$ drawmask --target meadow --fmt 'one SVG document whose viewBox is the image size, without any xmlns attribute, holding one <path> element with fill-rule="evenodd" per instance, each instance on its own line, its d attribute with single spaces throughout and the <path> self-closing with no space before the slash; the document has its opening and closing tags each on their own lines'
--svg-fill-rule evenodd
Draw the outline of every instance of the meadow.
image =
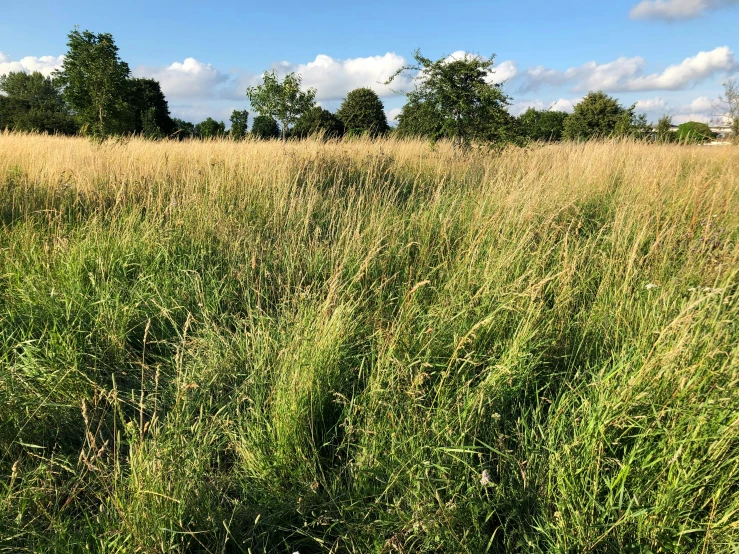
<svg viewBox="0 0 739 554">
<path fill-rule="evenodd" d="M 0 552 L 499 553 L 739 553 L 739 149 L 617 141 L 544 145 L 458 154 L 447 144 L 389 140 L 273 142 L 116 140 L 98 144 L 85 139 L 0 133 Z"/>
</svg>

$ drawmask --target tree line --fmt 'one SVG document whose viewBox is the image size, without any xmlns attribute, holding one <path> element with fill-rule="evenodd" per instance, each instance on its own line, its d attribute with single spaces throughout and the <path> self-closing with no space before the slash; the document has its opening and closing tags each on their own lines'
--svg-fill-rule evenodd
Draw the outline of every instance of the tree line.
<svg viewBox="0 0 739 554">
<path fill-rule="evenodd" d="M 330 138 L 359 135 L 413 137 L 435 140 L 447 139 L 462 149 L 474 143 L 493 144 L 570 140 L 628 136 L 661 140 L 704 141 L 713 137 L 707 125 L 695 122 L 682 125 L 674 134 L 669 116 L 663 116 L 654 131 L 644 115 L 636 113 L 636 104 L 628 107 L 601 91 L 590 92 L 574 108 L 573 113 L 530 108 L 516 118 L 507 111 L 512 99 L 503 92 L 502 84 L 492 82 L 494 57 L 466 56 L 460 59 L 431 60 L 416 50 L 413 63 L 399 69 L 385 84 L 391 84 L 401 74 L 424 75 L 410 92 L 393 129 L 388 123 L 382 101 L 371 88 L 359 88 L 349 92 L 335 114 L 315 104 L 316 89 L 303 89 L 300 74 L 290 73 L 281 79 L 274 71 L 264 73 L 261 84 L 246 89 L 246 96 L 255 115 L 249 130 L 249 111 L 233 110 L 228 131 L 224 122 L 209 118 L 196 124 L 171 116 L 166 99 L 157 80 L 133 77 L 127 63 L 121 60 L 113 37 L 108 33 L 95 33 L 75 28 L 68 36 L 68 50 L 61 67 L 50 78 L 38 73 L 13 72 L 0 78 L 0 129 L 58 134 L 79 134 L 101 137 L 116 135 L 137 135 L 152 139 L 230 137 L 236 140 L 244 139 L 301 138 L 317 134 Z M 726 89 L 727 118 L 733 122 L 735 135 L 739 136 L 739 97 L 735 81 L 728 81 Z"/>
</svg>

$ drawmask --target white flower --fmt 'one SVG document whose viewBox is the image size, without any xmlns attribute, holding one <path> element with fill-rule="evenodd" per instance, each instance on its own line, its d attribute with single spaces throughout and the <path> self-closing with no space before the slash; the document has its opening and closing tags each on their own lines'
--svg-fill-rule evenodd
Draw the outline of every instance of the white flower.
<svg viewBox="0 0 739 554">
<path fill-rule="evenodd" d="M 492 477 L 490 473 L 486 468 L 482 473 L 481 480 L 481 484 L 484 486 L 491 484 L 492 484 Z"/>
<path fill-rule="evenodd" d="M 651 290 L 655 289 L 659 287 L 660 286 L 654 283 L 650 283 L 645 286 L 646 291 L 647 290 Z"/>
</svg>

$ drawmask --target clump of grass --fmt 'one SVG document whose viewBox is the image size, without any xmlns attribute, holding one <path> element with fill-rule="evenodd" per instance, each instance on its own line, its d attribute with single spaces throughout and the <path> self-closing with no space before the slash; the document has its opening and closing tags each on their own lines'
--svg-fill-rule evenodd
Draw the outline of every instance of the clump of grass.
<svg viewBox="0 0 739 554">
<path fill-rule="evenodd" d="M 555 145 L 457 156 L 448 145 L 386 140 L 287 143 L 214 141 L 91 143 L 82 139 L 0 134 L 0 547 L 6 551 L 195 552 L 609 552 L 732 553 L 739 547 L 739 163 L 736 150 L 618 142 Z"/>
</svg>

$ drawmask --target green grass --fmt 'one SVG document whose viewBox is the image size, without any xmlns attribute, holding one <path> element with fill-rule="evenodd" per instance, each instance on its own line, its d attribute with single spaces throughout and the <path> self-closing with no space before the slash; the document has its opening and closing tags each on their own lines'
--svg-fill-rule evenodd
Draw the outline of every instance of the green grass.
<svg viewBox="0 0 739 554">
<path fill-rule="evenodd" d="M 81 140 L 0 134 L 0 552 L 503 553 L 738 553 L 739 541 L 739 158 L 736 150 L 621 143 L 559 145 L 458 158 L 448 147 L 391 141 L 335 143 L 153 143 L 91 144 Z"/>
</svg>

